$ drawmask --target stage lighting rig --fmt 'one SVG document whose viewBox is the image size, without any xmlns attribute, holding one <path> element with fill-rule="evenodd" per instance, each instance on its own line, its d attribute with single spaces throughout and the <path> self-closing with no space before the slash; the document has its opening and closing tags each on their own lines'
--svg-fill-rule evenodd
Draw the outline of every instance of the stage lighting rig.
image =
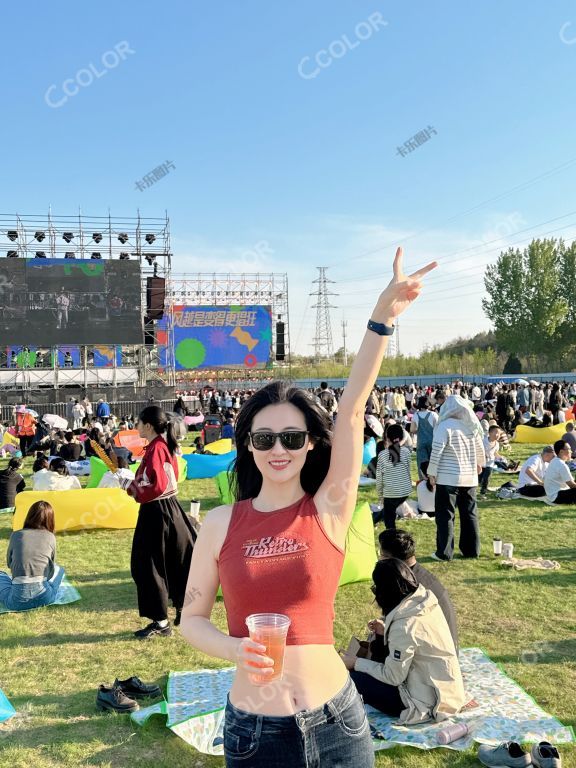
<svg viewBox="0 0 576 768">
<path fill-rule="evenodd" d="M 7 236 L 10 241 L 14 242 L 18 237 L 18 232 L 13 230 L 7 232 Z"/>
<path fill-rule="evenodd" d="M 64 232 L 62 236 L 63 239 L 66 243 L 70 243 L 74 238 L 74 234 L 71 232 Z"/>
<path fill-rule="evenodd" d="M 42 258 L 47 258 L 46 255 L 47 254 L 43 251 L 38 251 L 34 254 L 37 259 Z"/>
<path fill-rule="evenodd" d="M 38 242 L 42 242 L 45 238 L 45 233 L 42 231 L 36 231 L 34 236 L 35 238 Z"/>
<path fill-rule="evenodd" d="M 118 239 L 121 244 L 125 244 L 128 240 L 129 239 L 127 234 L 125 233 L 121 233 L 118 235 Z"/>
<path fill-rule="evenodd" d="M 119 259 L 122 260 L 128 260 L 130 257 L 129 253 L 125 252 L 121 252 L 119 256 Z"/>
<path fill-rule="evenodd" d="M 92 260 L 101 260 L 102 258 L 102 257 L 101 253 L 97 252 L 92 252 L 91 257 Z"/>
<path fill-rule="evenodd" d="M 102 234 L 100 233 L 94 233 L 93 236 L 92 236 L 95 243 L 100 243 L 102 239 Z"/>
<path fill-rule="evenodd" d="M 17 258 L 18 256 L 18 252 L 13 250 L 9 250 L 7 253 L 7 258 Z"/>
<path fill-rule="evenodd" d="M 67 259 L 75 259 L 76 257 L 74 253 L 75 252 L 66 252 L 64 258 Z"/>
<path fill-rule="evenodd" d="M 151 234 L 146 234 L 145 239 L 147 243 L 151 245 L 152 244 L 155 242 L 156 238 L 156 236 L 155 235 L 150 233 Z"/>
<path fill-rule="evenodd" d="M 145 257 L 145 259 L 150 266 L 155 263 L 156 259 L 156 255 L 154 254 L 146 254 Z"/>
</svg>

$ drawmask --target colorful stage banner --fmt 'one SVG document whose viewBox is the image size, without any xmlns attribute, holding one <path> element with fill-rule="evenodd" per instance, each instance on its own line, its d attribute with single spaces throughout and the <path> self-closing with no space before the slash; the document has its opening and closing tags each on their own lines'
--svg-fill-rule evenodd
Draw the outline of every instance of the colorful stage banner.
<svg viewBox="0 0 576 768">
<path fill-rule="evenodd" d="M 272 344 L 272 319 L 270 307 L 258 305 L 242 306 L 197 306 L 177 305 L 171 308 L 172 316 L 168 314 L 158 322 L 156 339 L 159 351 L 160 367 L 167 367 L 170 363 L 169 328 L 173 328 L 175 370 L 190 370 L 202 368 L 247 368 L 264 367 L 270 363 Z"/>
</svg>

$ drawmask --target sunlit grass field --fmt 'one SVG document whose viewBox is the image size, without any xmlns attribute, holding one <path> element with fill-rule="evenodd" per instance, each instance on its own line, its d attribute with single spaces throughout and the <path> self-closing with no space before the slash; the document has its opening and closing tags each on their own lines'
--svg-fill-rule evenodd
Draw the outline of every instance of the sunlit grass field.
<svg viewBox="0 0 576 768">
<path fill-rule="evenodd" d="M 97 685 L 134 674 L 163 686 L 169 670 L 189 670 L 219 666 L 219 662 L 191 649 L 176 630 L 173 637 L 143 643 L 132 638 L 133 630 L 143 625 L 137 614 L 135 589 L 128 570 L 132 531 L 101 530 L 58 536 L 58 559 L 83 597 L 80 603 L 0 616 L 0 686 L 17 709 L 18 715 L 0 726 L 0 768 L 75 768 L 79 766 L 158 768 L 181 768 L 223 766 L 223 759 L 200 755 L 165 727 L 163 718 L 155 717 L 142 729 L 125 716 L 98 713 L 95 708 Z M 552 508 L 538 502 L 497 501 L 492 494 L 489 500 L 480 502 L 482 553 L 477 561 L 456 559 L 451 563 L 436 563 L 428 557 L 434 548 L 435 523 L 411 520 L 404 524 L 417 538 L 419 559 L 445 582 L 457 607 L 461 646 L 480 646 L 549 712 L 568 725 L 576 726 L 576 507 Z M 361 635 L 374 610 L 368 583 L 343 586 L 337 594 L 336 643 L 344 647 L 352 635 Z M 478 765 L 474 750 L 461 754 L 442 749 L 424 752 L 406 747 L 377 753 L 376 765 L 417 768 Z M 491 555 L 493 535 L 515 544 L 515 554 L 530 557 L 539 555 L 560 561 L 561 571 L 505 571 Z M 192 497 L 201 499 L 203 512 L 218 502 L 213 480 L 183 482 L 179 497 L 186 510 Z M 5 554 L 11 529 L 10 515 L 0 515 L 0 568 L 6 568 Z M 565 768 L 576 767 L 576 748 L 561 747 Z M 537 450 L 536 446 L 513 446 L 510 456 L 519 460 Z M 212 617 L 223 630 L 226 626 L 222 602 L 217 603 Z M 363 489 L 359 498 L 374 502 L 374 489 Z M 508 477 L 493 474 L 491 486 L 502 484 Z M 26 461 L 26 473 L 29 477 L 31 460 Z"/>
</svg>

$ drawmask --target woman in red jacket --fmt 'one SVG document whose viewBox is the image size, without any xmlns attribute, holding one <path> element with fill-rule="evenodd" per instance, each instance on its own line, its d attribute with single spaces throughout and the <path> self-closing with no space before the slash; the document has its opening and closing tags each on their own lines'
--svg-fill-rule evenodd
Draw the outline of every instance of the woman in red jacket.
<svg viewBox="0 0 576 768">
<path fill-rule="evenodd" d="M 170 636 L 172 632 L 168 618 L 168 598 L 176 609 L 175 625 L 179 624 L 188 573 L 196 534 L 188 517 L 182 509 L 177 499 L 178 466 L 175 455 L 178 447 L 172 426 L 163 410 L 157 406 L 148 406 L 139 415 L 136 426 L 141 437 L 149 441 L 134 480 L 127 485 L 126 490 L 141 505 L 134 534 L 131 557 L 131 573 L 137 588 L 140 616 L 152 619 L 151 623 L 134 633 L 140 640 L 156 636 Z"/>
</svg>

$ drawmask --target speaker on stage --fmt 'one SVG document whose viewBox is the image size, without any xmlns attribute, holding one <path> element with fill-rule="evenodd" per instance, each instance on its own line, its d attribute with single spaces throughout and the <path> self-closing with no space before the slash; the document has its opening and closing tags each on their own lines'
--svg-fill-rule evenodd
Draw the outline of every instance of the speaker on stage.
<svg viewBox="0 0 576 768">
<path fill-rule="evenodd" d="M 165 297 L 165 279 L 157 277 L 147 277 L 147 305 L 146 320 L 158 320 L 162 319 L 164 315 Z"/>
<path fill-rule="evenodd" d="M 146 317 L 144 321 L 144 344 L 147 346 L 153 346 L 155 343 L 155 329 L 154 322 Z"/>
<path fill-rule="evenodd" d="M 285 325 L 283 321 L 278 320 L 276 324 L 276 353 L 275 357 L 276 361 L 285 361 Z"/>
</svg>

